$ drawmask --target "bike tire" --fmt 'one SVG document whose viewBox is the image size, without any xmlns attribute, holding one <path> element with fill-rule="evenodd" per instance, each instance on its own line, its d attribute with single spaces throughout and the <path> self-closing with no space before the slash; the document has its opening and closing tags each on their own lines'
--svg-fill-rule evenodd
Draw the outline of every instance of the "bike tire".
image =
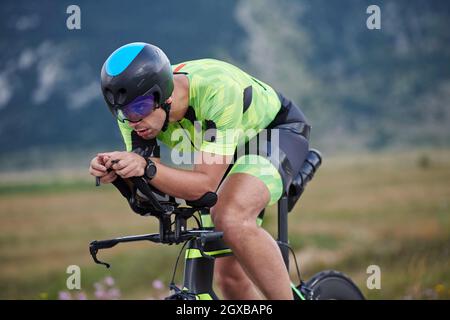
<svg viewBox="0 0 450 320">
<path fill-rule="evenodd" d="M 332 270 L 326 270 L 318 273 L 305 283 L 307 288 L 311 289 L 310 300 L 365 300 L 364 296 L 360 290 L 350 278 L 344 274 L 340 272 Z"/>
</svg>

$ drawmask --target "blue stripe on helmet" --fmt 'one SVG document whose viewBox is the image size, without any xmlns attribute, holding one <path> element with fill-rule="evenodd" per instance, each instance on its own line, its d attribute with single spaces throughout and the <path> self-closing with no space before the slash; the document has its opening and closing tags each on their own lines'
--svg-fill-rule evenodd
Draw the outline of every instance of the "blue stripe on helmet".
<svg viewBox="0 0 450 320">
<path fill-rule="evenodd" d="M 139 42 L 131 43 L 123 46 L 114 51 L 105 62 L 105 66 L 107 74 L 111 76 L 117 76 L 127 68 L 144 47 L 147 44 Z"/>
</svg>

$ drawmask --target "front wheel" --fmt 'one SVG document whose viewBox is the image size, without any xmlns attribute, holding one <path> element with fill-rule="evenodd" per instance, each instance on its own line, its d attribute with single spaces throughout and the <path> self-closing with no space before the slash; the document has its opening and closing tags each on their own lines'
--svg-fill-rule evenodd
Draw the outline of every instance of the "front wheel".
<svg viewBox="0 0 450 320">
<path fill-rule="evenodd" d="M 359 289 L 349 277 L 340 272 L 331 270 L 318 273 L 305 283 L 306 287 L 310 289 L 310 293 L 309 298 L 313 300 L 364 300 L 365 298 Z"/>
</svg>

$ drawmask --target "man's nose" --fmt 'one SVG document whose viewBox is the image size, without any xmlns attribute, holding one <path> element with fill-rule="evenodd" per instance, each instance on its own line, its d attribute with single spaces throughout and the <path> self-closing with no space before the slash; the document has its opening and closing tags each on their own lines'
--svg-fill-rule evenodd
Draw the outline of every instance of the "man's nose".
<svg viewBox="0 0 450 320">
<path fill-rule="evenodd" d="M 135 129 L 135 127 L 139 125 L 141 121 L 142 120 L 138 120 L 140 121 L 134 122 L 129 121 L 129 125 L 134 129 Z"/>
</svg>

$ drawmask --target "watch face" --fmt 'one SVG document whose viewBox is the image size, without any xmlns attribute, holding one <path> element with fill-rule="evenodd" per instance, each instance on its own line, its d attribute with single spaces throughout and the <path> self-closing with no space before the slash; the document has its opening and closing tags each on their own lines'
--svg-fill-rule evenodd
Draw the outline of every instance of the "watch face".
<svg viewBox="0 0 450 320">
<path fill-rule="evenodd" d="M 154 163 L 150 162 L 147 164 L 146 171 L 146 176 L 149 178 L 153 178 L 156 173 L 156 167 Z"/>
</svg>

